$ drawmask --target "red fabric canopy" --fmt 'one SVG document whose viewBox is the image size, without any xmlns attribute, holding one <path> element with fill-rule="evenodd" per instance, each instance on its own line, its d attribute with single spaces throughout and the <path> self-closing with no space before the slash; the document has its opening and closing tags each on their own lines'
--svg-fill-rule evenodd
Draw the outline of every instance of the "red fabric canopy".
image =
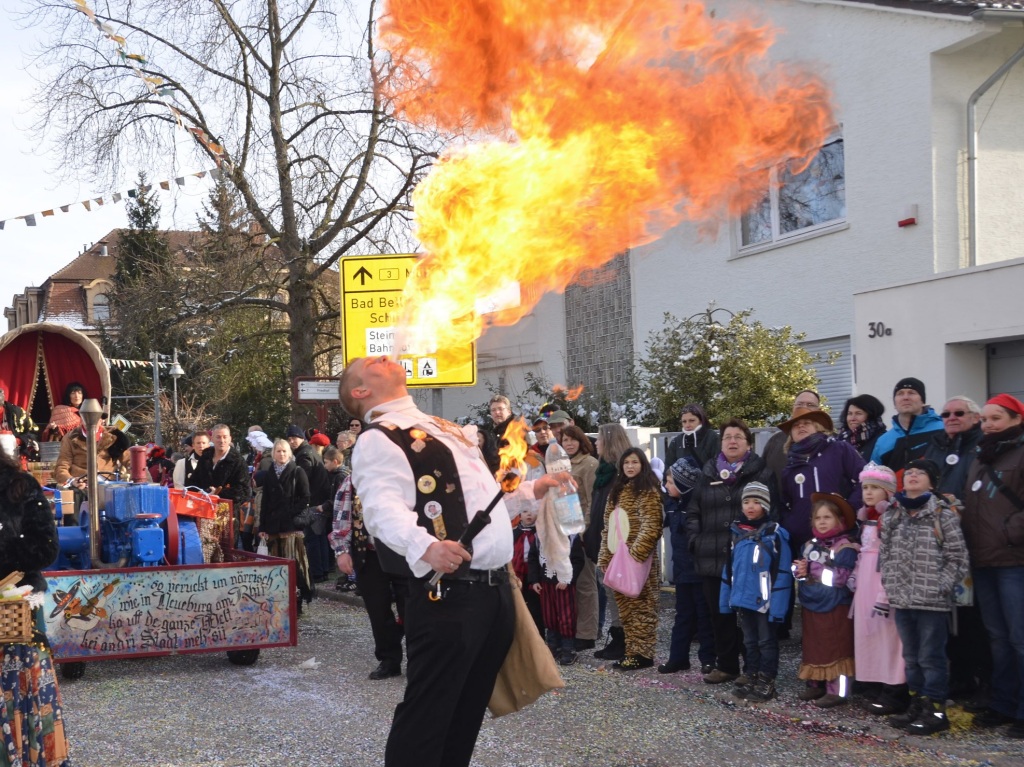
<svg viewBox="0 0 1024 767">
<path fill-rule="evenodd" d="M 64 391 L 68 384 L 76 381 L 82 385 L 88 398 L 101 399 L 109 394 L 109 376 L 101 352 L 89 338 L 69 327 L 47 323 L 39 323 L 20 327 L 0 338 L 0 385 L 4 388 L 7 400 L 32 413 L 33 399 L 46 404 L 46 414 L 53 407 L 61 404 Z M 45 386 L 39 384 L 39 364 L 43 365 Z"/>
<path fill-rule="evenodd" d="M 17 338 L 0 350 L 0 385 L 6 393 L 6 400 L 26 410 L 30 410 L 35 382 L 37 377 L 38 363 L 38 336 L 34 333 L 28 333 Z"/>
</svg>

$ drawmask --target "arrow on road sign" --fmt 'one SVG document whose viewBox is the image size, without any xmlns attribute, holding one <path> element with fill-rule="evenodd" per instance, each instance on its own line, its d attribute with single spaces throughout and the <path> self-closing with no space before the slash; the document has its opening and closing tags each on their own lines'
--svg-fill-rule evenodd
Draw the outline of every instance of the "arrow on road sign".
<svg viewBox="0 0 1024 767">
<path fill-rule="evenodd" d="M 360 279 L 360 284 L 364 286 L 367 278 L 372 280 L 372 276 L 370 272 L 364 267 L 360 267 L 353 276 Z"/>
</svg>

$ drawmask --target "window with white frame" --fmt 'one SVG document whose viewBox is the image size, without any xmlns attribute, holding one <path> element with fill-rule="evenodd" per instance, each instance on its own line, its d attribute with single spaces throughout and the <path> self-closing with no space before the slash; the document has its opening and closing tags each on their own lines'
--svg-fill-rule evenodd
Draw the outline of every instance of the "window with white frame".
<svg viewBox="0 0 1024 767">
<path fill-rule="evenodd" d="M 844 144 L 842 136 L 834 136 L 804 168 L 796 173 L 788 163 L 769 169 L 767 187 L 761 200 L 740 218 L 740 249 L 744 249 L 784 242 L 788 238 L 827 229 L 845 221 L 846 214 L 845 187 Z"/>
<path fill-rule="evenodd" d="M 105 322 L 110 320 L 110 309 L 108 295 L 101 293 L 97 293 L 93 298 L 92 317 L 94 323 Z"/>
</svg>

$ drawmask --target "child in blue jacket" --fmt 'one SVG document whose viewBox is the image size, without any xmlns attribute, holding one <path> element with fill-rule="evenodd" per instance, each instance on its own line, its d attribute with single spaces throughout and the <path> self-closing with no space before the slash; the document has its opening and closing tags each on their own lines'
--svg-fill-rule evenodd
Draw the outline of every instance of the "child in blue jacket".
<svg viewBox="0 0 1024 767">
<path fill-rule="evenodd" d="M 791 563 L 792 559 L 788 532 L 771 519 L 771 501 L 769 488 L 760 482 L 750 482 L 743 488 L 741 516 L 732 526 L 732 552 L 730 561 L 723 570 L 723 586 L 720 592 L 720 612 L 727 613 L 734 610 L 738 613 L 746 648 L 747 683 L 737 685 L 732 693 L 738 697 L 760 702 L 771 700 L 777 696 L 775 684 L 779 662 L 777 627 L 785 619 L 792 587 Z"/>
</svg>

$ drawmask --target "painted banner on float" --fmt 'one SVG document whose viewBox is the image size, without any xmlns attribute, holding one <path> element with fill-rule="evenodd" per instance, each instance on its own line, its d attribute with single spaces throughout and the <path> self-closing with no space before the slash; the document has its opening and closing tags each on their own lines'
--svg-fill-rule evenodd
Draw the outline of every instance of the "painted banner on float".
<svg viewBox="0 0 1024 767">
<path fill-rule="evenodd" d="M 47 574 L 48 589 L 43 609 L 46 631 L 55 657 L 60 660 L 226 650 L 295 644 L 295 630 L 291 604 L 295 580 L 293 563 L 277 561 L 264 563 L 224 564 L 195 567 L 138 568 Z"/>
</svg>

